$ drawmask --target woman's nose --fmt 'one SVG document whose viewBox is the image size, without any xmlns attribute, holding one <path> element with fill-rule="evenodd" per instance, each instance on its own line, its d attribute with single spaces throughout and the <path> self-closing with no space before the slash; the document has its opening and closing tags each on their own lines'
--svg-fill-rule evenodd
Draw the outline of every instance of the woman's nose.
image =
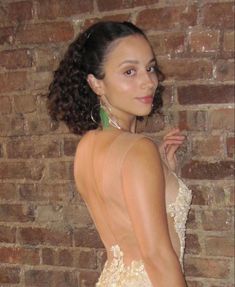
<svg viewBox="0 0 235 287">
<path fill-rule="evenodd" d="M 142 86 L 144 87 L 153 88 L 157 86 L 158 82 L 156 75 L 152 73 L 146 72 L 147 73 L 143 73 L 142 78 Z"/>
</svg>

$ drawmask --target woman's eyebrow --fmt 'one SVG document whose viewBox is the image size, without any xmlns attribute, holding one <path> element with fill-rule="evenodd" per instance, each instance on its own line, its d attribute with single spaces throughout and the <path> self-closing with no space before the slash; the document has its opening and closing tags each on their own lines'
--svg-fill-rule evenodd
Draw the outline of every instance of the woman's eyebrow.
<svg viewBox="0 0 235 287">
<path fill-rule="evenodd" d="M 124 64 L 139 64 L 139 61 L 137 60 L 126 60 L 122 62 L 118 65 L 121 66 Z M 156 60 L 157 59 L 153 58 L 147 63 L 149 64 L 153 62 L 156 62 Z"/>
</svg>

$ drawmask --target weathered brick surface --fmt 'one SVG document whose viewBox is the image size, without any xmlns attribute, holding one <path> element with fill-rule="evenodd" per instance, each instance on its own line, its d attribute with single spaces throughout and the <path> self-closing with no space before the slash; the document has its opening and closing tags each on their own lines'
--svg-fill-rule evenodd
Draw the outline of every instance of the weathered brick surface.
<svg viewBox="0 0 235 287">
<path fill-rule="evenodd" d="M 38 265 L 40 261 L 39 254 L 39 249 L 23 248 L 16 248 L 4 247 L 0 247 L 0 260 L 2 263 L 19 264 Z"/>
<path fill-rule="evenodd" d="M 116 10 L 121 9 L 134 8 L 142 5 L 143 6 L 157 3 L 160 1 L 158 0 L 129 0 L 131 1 L 119 0 L 110 1 L 102 0 L 97 0 L 98 8 L 101 11 Z"/>
<path fill-rule="evenodd" d="M 212 179 L 210 180 L 217 179 L 223 179 L 228 178 L 232 179 L 233 178 L 234 170 L 234 162 L 230 161 L 222 161 L 218 162 L 210 163 L 203 161 L 193 161 L 183 166 L 182 171 L 182 173 L 185 178 L 196 179 Z"/>
<path fill-rule="evenodd" d="M 229 278 L 229 262 L 228 260 L 216 259 L 210 259 L 193 257 L 189 259 L 188 258 L 186 265 L 185 264 L 185 269 L 188 275 L 188 276 L 192 276 L 208 278 L 217 278 L 224 279 Z"/>
<path fill-rule="evenodd" d="M 7 2 L 3 4 L 2 11 L 3 11 L 2 16 L 2 20 L 1 18 L 0 23 L 11 22 L 21 22 L 25 21 L 30 20 L 33 18 L 33 3 L 30 1 L 18 1 L 20 2 L 7 3 Z"/>
<path fill-rule="evenodd" d="M 31 245 L 35 245 L 42 244 L 42 245 L 47 244 L 57 246 L 71 246 L 72 244 L 72 236 L 69 230 L 53 230 L 42 228 L 22 228 L 19 233 L 19 242 L 25 244 Z"/>
<path fill-rule="evenodd" d="M 0 52 L 0 67 L 3 67 L 7 69 L 14 69 L 30 67 L 32 66 L 32 56 L 30 50 L 22 49 L 23 50 L 19 49 L 20 50 L 8 50 Z"/>
<path fill-rule="evenodd" d="M 93 8 L 93 1 L 91 0 L 84 1 L 82 0 L 70 0 L 69 2 L 64 0 L 57 1 L 55 0 L 40 0 L 39 2 L 38 0 L 37 13 L 39 18 L 42 19 L 54 19 L 60 17 L 68 17 L 73 15 L 78 14 L 89 12 L 89 13 L 92 12 Z"/>
<path fill-rule="evenodd" d="M 11 92 L 16 91 L 24 90 L 28 87 L 27 74 L 28 73 L 21 71 L 23 72 L 17 72 L 1 73 L 0 76 L 0 92 L 3 93 Z"/>
<path fill-rule="evenodd" d="M 178 88 L 178 100 L 180 104 L 185 105 L 199 104 L 216 103 L 232 103 L 234 100 L 234 94 L 235 90 L 233 85 L 216 85 L 211 86 L 207 85 L 195 85 L 191 86 L 182 86 Z"/>
<path fill-rule="evenodd" d="M 37 24 L 27 25 L 24 29 L 20 29 L 16 34 L 16 41 L 21 44 L 32 44 L 51 43 L 55 43 L 67 41 L 71 40 L 73 38 L 74 34 L 73 28 L 70 23 L 66 22 L 62 22 L 60 23 L 47 23 Z"/>
<path fill-rule="evenodd" d="M 176 7 L 167 7 L 155 9 L 147 9 L 141 12 L 140 13 L 137 19 L 137 24 L 146 29 L 151 29 L 161 30 L 177 28 L 184 28 L 189 26 L 193 26 L 196 24 L 197 14 L 196 7 L 194 6 L 187 7 L 183 6 L 178 6 Z"/>
<path fill-rule="evenodd" d="M 164 107 L 162 115 L 154 116 L 138 124 L 137 132 L 146 132 L 157 143 L 171 127 L 178 126 L 187 136 L 187 141 L 177 153 L 180 160 L 180 175 L 185 178 L 193 194 L 192 204 L 187 221 L 186 245 L 184 263 L 188 287 L 233 287 L 233 251 L 234 241 L 233 237 L 234 179 L 234 111 L 232 107 L 234 100 L 234 2 L 229 0 L 198 1 L 132 0 L 47 0 L 2 0 L 0 6 L 0 245 L 0 286 L 34 287 L 94 287 L 107 258 L 107 254 L 82 198 L 76 189 L 73 177 L 73 158 L 80 137 L 72 135 L 64 124 L 52 123 L 48 115 L 46 104 L 48 89 L 54 71 L 62 58 L 67 46 L 75 37 L 78 31 L 82 31 L 95 22 L 102 20 L 125 21 L 131 20 L 147 32 L 159 65 L 165 75 Z"/>
<path fill-rule="evenodd" d="M 234 10 L 234 6 L 232 2 L 229 2 L 225 3 L 211 3 L 205 4 L 202 11 L 203 15 L 203 24 L 208 27 L 215 28 L 221 28 L 222 26 L 222 29 L 227 28 L 233 28 Z"/>
<path fill-rule="evenodd" d="M 235 50 L 234 39 L 234 31 L 228 31 L 226 32 L 225 30 L 224 37 L 223 47 L 225 51 L 233 51 Z"/>
<path fill-rule="evenodd" d="M 234 239 L 232 238 L 211 236 L 207 238 L 206 239 L 206 247 L 205 245 L 206 250 L 206 254 L 216 256 L 220 256 L 233 257 L 234 253 Z M 223 248 L 219 248 L 222 246 L 223 246 Z"/>
<path fill-rule="evenodd" d="M 0 266 L 0 283 L 7 284 L 16 284 L 20 282 L 20 268 L 18 267 L 12 267 Z"/>
<path fill-rule="evenodd" d="M 193 52 L 215 52 L 218 50 L 219 46 L 219 35 L 220 37 L 219 31 L 203 30 L 204 31 L 193 31 L 190 35 L 189 42 L 190 40 L 190 51 Z"/>
<path fill-rule="evenodd" d="M 185 80 L 206 79 L 210 79 L 212 76 L 212 65 L 211 61 L 203 59 L 196 59 L 198 60 L 190 59 L 165 59 L 167 58 L 159 60 L 159 64 L 164 73 L 168 79 L 181 80 Z"/>
</svg>

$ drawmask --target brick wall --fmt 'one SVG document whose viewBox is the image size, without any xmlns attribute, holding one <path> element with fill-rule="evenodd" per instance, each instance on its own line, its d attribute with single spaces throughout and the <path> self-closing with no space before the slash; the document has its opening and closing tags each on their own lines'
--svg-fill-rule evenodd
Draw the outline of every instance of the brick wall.
<svg viewBox="0 0 235 287">
<path fill-rule="evenodd" d="M 165 106 L 163 119 L 155 118 L 148 122 L 145 130 L 155 139 L 171 126 L 180 126 L 187 134 L 188 142 L 179 152 L 182 168 L 182 175 L 193 190 L 193 203 L 187 226 L 187 236 L 185 260 L 185 270 L 189 287 L 233 287 L 233 208 L 234 204 L 233 185 L 233 161 L 234 141 L 233 128 L 234 112 L 232 108 L 234 75 L 234 45 L 233 18 L 234 12 L 233 1 L 213 0 L 192 1 L 188 0 L 169 1 L 157 0 L 29 0 L 1 0 L 0 5 L 0 263 L 0 286 L 93 286 L 106 259 L 104 249 L 85 206 L 75 189 L 72 174 L 73 155 L 79 138 L 69 133 L 65 126 L 58 126 L 51 124 L 45 105 L 48 84 L 57 65 L 67 45 L 82 28 L 100 19 L 130 20 L 144 28 L 152 42 L 160 65 L 167 76 L 164 100 Z M 143 132 L 143 126 L 139 126 L 139 130 Z"/>
</svg>

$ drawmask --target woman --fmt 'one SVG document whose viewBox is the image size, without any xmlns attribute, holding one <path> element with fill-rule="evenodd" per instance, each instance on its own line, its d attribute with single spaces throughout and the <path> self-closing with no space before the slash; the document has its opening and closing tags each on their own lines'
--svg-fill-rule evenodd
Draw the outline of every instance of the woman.
<svg viewBox="0 0 235 287">
<path fill-rule="evenodd" d="M 174 172 L 176 165 L 175 152 L 184 140 L 177 129 L 170 131 L 160 149 L 165 156 L 166 164 L 161 160 L 158 149 L 151 139 L 135 132 L 136 122 L 158 111 L 161 105 L 159 80 L 162 76 L 158 69 L 153 51 L 145 35 L 139 28 L 128 22 L 100 22 L 87 29 L 70 45 L 66 54 L 54 76 L 49 93 L 49 110 L 53 120 L 63 120 L 73 132 L 83 136 L 78 145 L 74 165 L 74 174 L 77 187 L 87 206 L 107 251 L 107 260 L 96 286 L 161 287 L 179 287 L 186 286 L 183 274 L 183 261 L 185 225 L 191 200 L 191 193 Z"/>
</svg>

